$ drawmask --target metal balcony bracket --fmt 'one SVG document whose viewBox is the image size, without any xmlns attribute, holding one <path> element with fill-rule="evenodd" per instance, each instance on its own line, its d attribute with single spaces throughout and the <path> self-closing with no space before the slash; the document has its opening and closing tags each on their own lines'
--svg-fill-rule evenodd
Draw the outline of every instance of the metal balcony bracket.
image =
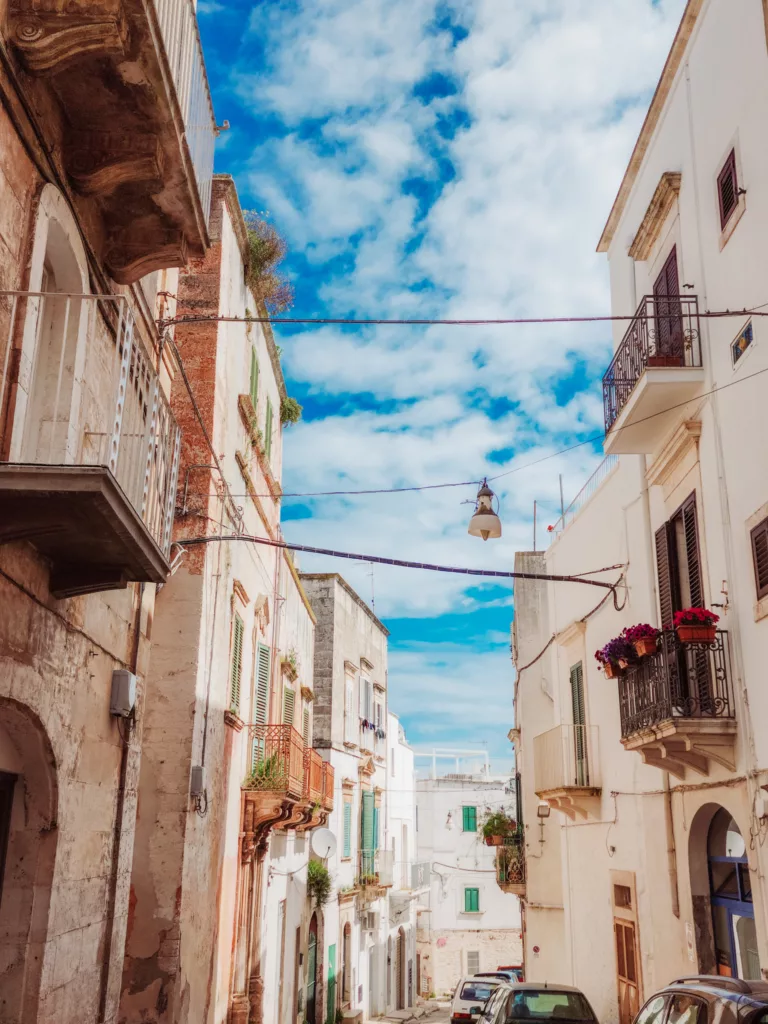
<svg viewBox="0 0 768 1024">
<path fill-rule="evenodd" d="M 578 817 L 585 820 L 592 816 L 599 815 L 599 800 L 601 793 L 601 789 L 596 787 L 565 787 L 561 789 L 536 794 L 552 808 L 559 811 L 571 820 L 575 820 Z"/>
</svg>

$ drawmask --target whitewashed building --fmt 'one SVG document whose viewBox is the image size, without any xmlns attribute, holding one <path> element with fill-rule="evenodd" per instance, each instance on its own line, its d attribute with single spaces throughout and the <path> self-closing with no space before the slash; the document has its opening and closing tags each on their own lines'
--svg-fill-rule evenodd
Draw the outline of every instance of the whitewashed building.
<svg viewBox="0 0 768 1024">
<path fill-rule="evenodd" d="M 608 255 L 614 314 L 636 316 L 615 326 L 615 355 L 603 379 L 608 460 L 554 529 L 555 540 L 545 555 L 518 555 L 517 567 L 557 574 L 580 573 L 613 564 L 625 567 L 597 578 L 619 582 L 618 608 L 591 586 L 524 584 L 516 586 L 517 747 L 527 828 L 526 965 L 529 976 L 574 983 L 585 990 L 600 1018 L 629 1021 L 644 997 L 677 975 L 713 972 L 752 979 L 768 977 L 767 853 L 768 705 L 763 677 L 768 635 L 768 478 L 765 466 L 765 400 L 761 374 L 768 366 L 768 335 L 763 319 L 749 313 L 708 319 L 704 311 L 752 310 L 766 303 L 763 243 L 768 221 L 765 121 L 768 111 L 767 6 L 719 0 L 690 0 L 598 248 Z M 593 653 L 626 628 L 641 622 L 662 629 L 656 653 L 634 660 L 613 679 L 598 671 Z M 706 607 L 721 616 L 713 641 L 690 645 L 673 628 L 673 615 L 687 607 Z M 536 824 L 539 801 L 547 803 L 552 815 Z M 540 848 L 552 870 L 539 871 Z M 590 942 L 578 941 L 589 919 Z"/>
<path fill-rule="evenodd" d="M 511 891 L 504 891 L 499 883 L 499 849 L 486 846 L 482 834 L 482 821 L 490 813 L 504 810 L 511 818 L 515 816 L 514 783 L 507 777 L 494 777 L 485 772 L 453 773 L 416 780 L 418 862 L 428 865 L 430 880 L 429 894 L 418 914 L 419 989 L 421 995 L 445 995 L 452 992 L 463 974 L 522 964 L 521 918 L 519 897 Z"/>
</svg>

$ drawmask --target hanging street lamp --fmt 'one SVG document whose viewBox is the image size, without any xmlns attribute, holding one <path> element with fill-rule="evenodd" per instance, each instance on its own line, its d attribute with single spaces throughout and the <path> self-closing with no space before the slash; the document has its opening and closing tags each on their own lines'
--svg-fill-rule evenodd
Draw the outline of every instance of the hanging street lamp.
<svg viewBox="0 0 768 1024">
<path fill-rule="evenodd" d="M 501 522 L 497 513 L 493 510 L 492 503 L 495 496 L 493 491 L 489 487 L 485 478 L 477 494 L 476 510 L 469 523 L 468 531 L 470 535 L 480 537 L 485 541 L 501 537 L 502 531 Z"/>
</svg>

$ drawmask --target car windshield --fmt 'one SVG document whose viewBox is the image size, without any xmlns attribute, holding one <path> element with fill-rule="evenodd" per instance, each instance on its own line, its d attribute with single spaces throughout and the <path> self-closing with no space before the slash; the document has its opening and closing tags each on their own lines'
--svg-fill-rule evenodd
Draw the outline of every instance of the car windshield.
<svg viewBox="0 0 768 1024">
<path fill-rule="evenodd" d="M 561 992 L 545 990 L 528 990 L 517 990 L 511 998 L 507 1010 L 507 1020 L 513 1021 L 525 1019 L 534 1021 L 535 1020 L 594 1021 L 593 1015 L 585 998 L 579 992 Z"/>
<path fill-rule="evenodd" d="M 479 1003 L 484 1003 L 496 988 L 498 983 L 491 981 L 484 980 L 466 981 L 461 990 L 460 999 L 467 1001 L 475 1001 Z"/>
</svg>

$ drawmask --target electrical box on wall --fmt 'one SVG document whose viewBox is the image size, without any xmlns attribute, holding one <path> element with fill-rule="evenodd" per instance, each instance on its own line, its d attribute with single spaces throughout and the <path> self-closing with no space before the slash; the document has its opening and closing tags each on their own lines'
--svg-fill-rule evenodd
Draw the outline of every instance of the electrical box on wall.
<svg viewBox="0 0 768 1024">
<path fill-rule="evenodd" d="M 190 779 L 190 797 L 195 798 L 202 797 L 205 791 L 206 781 L 206 771 L 204 766 L 197 765 L 192 767 Z"/>
<path fill-rule="evenodd" d="M 130 717 L 134 710 L 136 701 L 136 675 L 127 670 L 121 669 L 113 671 L 110 710 L 111 716 L 126 718 Z"/>
</svg>

